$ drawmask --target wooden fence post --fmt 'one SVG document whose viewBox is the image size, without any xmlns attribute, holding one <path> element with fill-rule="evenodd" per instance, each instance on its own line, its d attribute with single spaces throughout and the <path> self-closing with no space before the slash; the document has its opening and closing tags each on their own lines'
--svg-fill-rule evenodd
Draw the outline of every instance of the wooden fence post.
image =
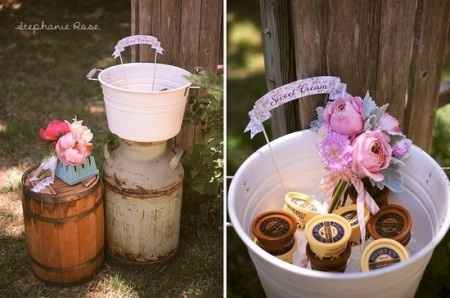
<svg viewBox="0 0 450 298">
<path fill-rule="evenodd" d="M 158 37 L 165 51 L 164 55 L 158 57 L 158 62 L 172 64 L 192 71 L 198 66 L 215 73 L 217 65 L 222 63 L 222 48 L 223 2 L 219 0 L 131 0 L 131 24 L 132 34 L 149 34 Z M 192 149 L 193 144 L 202 141 L 202 137 L 199 133 L 199 129 L 188 125 L 184 125 L 181 132 L 176 138 L 176 142 L 186 150 Z M 152 61 L 153 54 L 146 45 L 133 48 L 132 57 L 137 61 Z"/>
<path fill-rule="evenodd" d="M 290 29 L 289 6 L 289 0 L 260 0 L 261 19 L 263 35 L 265 69 L 266 83 L 269 90 L 270 90 L 295 80 L 295 68 L 293 40 Z M 272 137 L 275 138 L 284 135 L 295 130 L 297 121 L 295 115 L 296 105 L 295 101 L 273 110 L 271 121 Z M 279 18 L 280 15 L 289 16 L 284 18 Z"/>
<path fill-rule="evenodd" d="M 379 104 L 390 102 L 390 112 L 401 120 L 402 128 L 413 140 L 418 145 L 427 151 L 431 149 L 434 113 L 439 104 L 438 92 L 440 83 L 440 78 L 448 37 L 450 14 L 450 2 L 445 0 L 428 1 L 422 0 L 399 1 L 347 0 L 336 1 L 322 0 L 291 0 L 291 10 L 292 28 L 295 44 L 295 60 L 297 79 L 322 74 L 340 76 L 348 85 L 348 90 L 351 94 L 364 95 L 367 89 L 375 98 Z M 315 106 L 323 103 L 323 98 L 317 96 L 316 99 L 300 102 L 298 114 L 300 119 L 299 128 L 306 127 L 314 116 Z M 285 15 L 278 15 L 277 18 L 285 18 Z"/>
</svg>

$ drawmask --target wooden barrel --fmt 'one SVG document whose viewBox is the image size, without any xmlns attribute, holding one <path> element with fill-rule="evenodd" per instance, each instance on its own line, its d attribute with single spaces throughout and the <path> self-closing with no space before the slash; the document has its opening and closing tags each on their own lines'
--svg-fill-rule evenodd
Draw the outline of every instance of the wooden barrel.
<svg viewBox="0 0 450 298">
<path fill-rule="evenodd" d="M 29 169 L 22 178 L 23 192 L 22 203 L 28 252 L 31 259 L 32 270 L 39 279 L 51 284 L 70 285 L 81 283 L 91 278 L 101 267 L 104 261 L 104 220 L 103 187 L 99 177 L 90 185 L 86 186 L 81 183 L 71 186 L 66 184 L 56 177 L 52 186 L 55 191 L 55 195 L 31 192 L 32 187 L 26 178 L 33 169 Z"/>
</svg>

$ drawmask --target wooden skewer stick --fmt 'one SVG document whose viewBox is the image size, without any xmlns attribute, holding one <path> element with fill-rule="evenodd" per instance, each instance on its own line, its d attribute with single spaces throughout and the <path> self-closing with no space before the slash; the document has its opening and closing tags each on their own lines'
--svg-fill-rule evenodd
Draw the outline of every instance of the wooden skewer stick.
<svg viewBox="0 0 450 298">
<path fill-rule="evenodd" d="M 89 179 L 82 182 L 82 185 L 85 187 L 90 187 L 97 179 L 97 175 L 94 176 Z"/>
</svg>

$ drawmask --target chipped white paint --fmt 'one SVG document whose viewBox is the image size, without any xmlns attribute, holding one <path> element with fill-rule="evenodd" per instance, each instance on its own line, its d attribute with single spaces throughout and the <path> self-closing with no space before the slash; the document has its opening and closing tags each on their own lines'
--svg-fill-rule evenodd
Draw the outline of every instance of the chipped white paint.
<svg viewBox="0 0 450 298">
<path fill-rule="evenodd" d="M 106 220 L 107 242 L 108 251 L 113 255 L 135 262 L 155 262 L 162 261 L 174 254 L 178 245 L 182 199 L 182 191 L 183 169 L 180 163 L 171 167 L 170 163 L 176 155 L 171 149 L 167 148 L 167 142 L 149 143 L 136 143 L 121 141 L 119 147 L 110 153 L 105 149 L 105 163 L 104 167 Z"/>
</svg>

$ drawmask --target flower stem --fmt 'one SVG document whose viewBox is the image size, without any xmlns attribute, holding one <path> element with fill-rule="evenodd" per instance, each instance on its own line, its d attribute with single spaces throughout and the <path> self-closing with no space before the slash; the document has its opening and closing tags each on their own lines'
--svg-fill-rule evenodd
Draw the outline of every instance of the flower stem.
<svg viewBox="0 0 450 298">
<path fill-rule="evenodd" d="M 335 210 L 337 209 L 340 204 L 340 202 L 342 195 L 347 189 L 349 185 L 349 183 L 345 181 L 341 180 L 339 180 L 335 187 L 332 195 L 332 199 L 328 212 L 331 213 Z"/>
</svg>

